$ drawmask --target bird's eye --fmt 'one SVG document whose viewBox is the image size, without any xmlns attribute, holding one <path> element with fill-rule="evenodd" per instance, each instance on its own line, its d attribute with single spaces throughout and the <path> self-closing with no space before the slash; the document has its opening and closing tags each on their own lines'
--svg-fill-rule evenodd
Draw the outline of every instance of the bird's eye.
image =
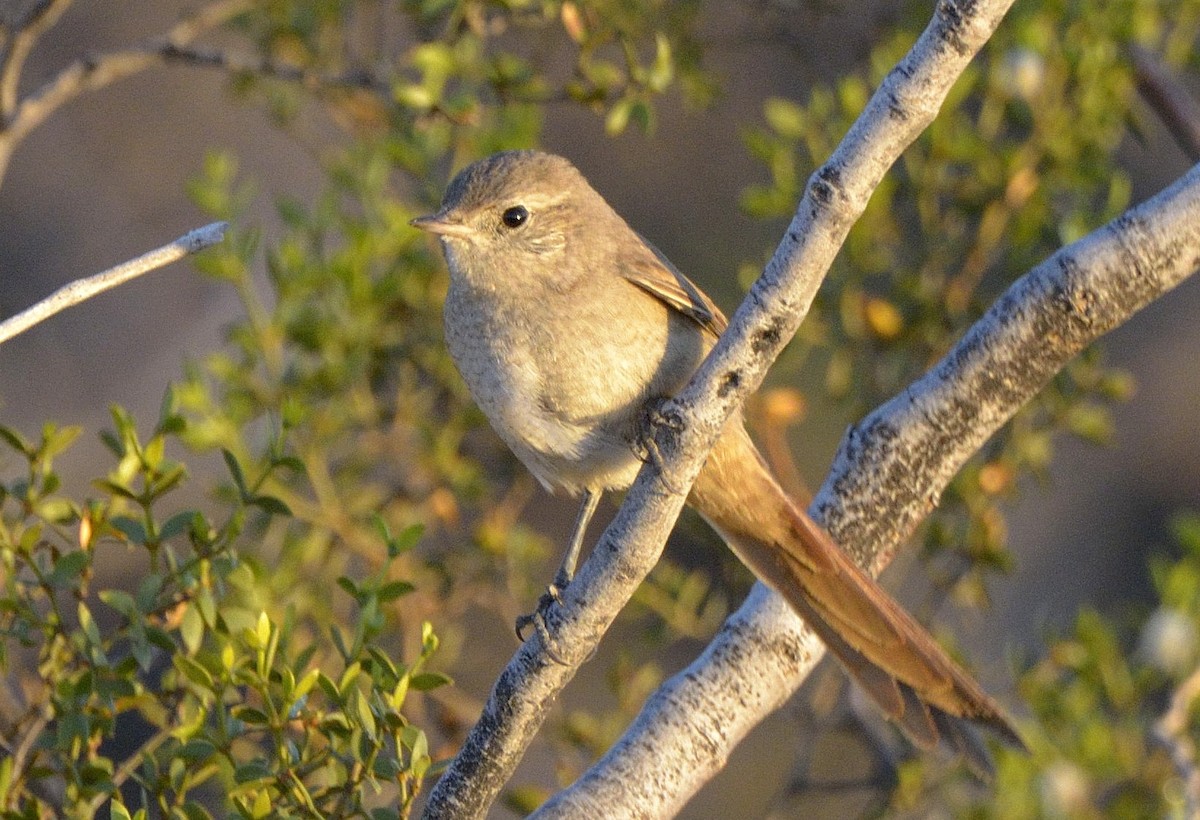
<svg viewBox="0 0 1200 820">
<path fill-rule="evenodd" d="M 524 206 L 519 205 L 508 208 L 502 213 L 502 222 L 509 228 L 518 228 L 526 222 L 529 216 L 528 210 Z"/>
</svg>

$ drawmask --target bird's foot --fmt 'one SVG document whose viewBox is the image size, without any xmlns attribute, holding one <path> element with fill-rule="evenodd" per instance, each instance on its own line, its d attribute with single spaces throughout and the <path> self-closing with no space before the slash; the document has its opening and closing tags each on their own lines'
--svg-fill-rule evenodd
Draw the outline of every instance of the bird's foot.
<svg viewBox="0 0 1200 820">
<path fill-rule="evenodd" d="M 657 438 L 660 431 L 666 431 L 668 435 L 674 436 L 683 430 L 683 425 L 677 414 L 669 410 L 670 398 L 662 398 L 648 401 L 644 407 L 642 420 L 634 446 L 636 455 L 644 462 L 652 463 L 659 473 L 660 479 L 669 492 L 678 495 L 685 494 L 682 490 L 673 484 L 666 475 L 664 468 L 664 458 Z"/>
<path fill-rule="evenodd" d="M 533 613 L 520 615 L 516 620 L 515 627 L 516 634 L 521 643 L 526 640 L 525 632 L 531 625 L 540 638 L 548 656 L 554 662 L 564 666 L 569 665 L 557 648 L 557 643 L 552 637 L 547 626 L 545 615 L 554 604 L 562 605 L 561 592 L 569 582 L 563 582 L 557 577 L 554 583 L 550 584 L 541 596 Z"/>
</svg>

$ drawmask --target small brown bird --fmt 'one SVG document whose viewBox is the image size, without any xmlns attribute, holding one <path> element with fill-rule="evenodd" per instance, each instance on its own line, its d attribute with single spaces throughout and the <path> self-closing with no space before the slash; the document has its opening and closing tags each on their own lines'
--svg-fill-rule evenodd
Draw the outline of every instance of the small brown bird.
<svg viewBox="0 0 1200 820">
<path fill-rule="evenodd" d="M 581 510 L 557 585 L 569 583 L 588 521 L 604 491 L 627 489 L 640 468 L 637 439 L 648 404 L 681 390 L 726 327 L 726 319 L 708 297 L 622 219 L 567 160 L 539 151 L 502 152 L 468 166 L 451 182 L 438 213 L 413 220 L 413 226 L 439 235 L 452 278 L 443 314 L 448 348 L 473 396 L 503 440 L 545 487 L 583 496 Z M 1000 708 L 871 577 L 862 571 L 780 488 L 736 415 L 729 421 L 687 499 L 760 579 L 784 597 L 877 703 L 920 747 L 931 748 L 943 737 L 983 775 L 990 771 L 990 757 L 968 722 L 982 724 L 1018 747 L 1022 743 Z"/>
</svg>

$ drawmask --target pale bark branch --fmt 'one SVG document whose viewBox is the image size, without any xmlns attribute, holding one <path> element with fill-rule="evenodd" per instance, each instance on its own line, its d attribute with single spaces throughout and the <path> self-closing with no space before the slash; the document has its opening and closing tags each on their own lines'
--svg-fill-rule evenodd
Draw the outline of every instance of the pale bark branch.
<svg viewBox="0 0 1200 820">
<path fill-rule="evenodd" d="M 4 115 L 0 130 L 0 180 L 4 176 L 13 153 L 27 135 L 60 108 L 87 92 L 102 88 L 167 60 L 169 50 L 183 46 L 255 5 L 255 0 L 217 0 L 200 8 L 173 25 L 161 38 L 129 49 L 80 58 L 63 69 L 46 83 L 22 99 L 16 100 L 16 81 L 24 51 L 31 47 L 44 20 L 53 17 L 49 12 L 25 31 L 13 31 L 6 59 L 0 81 Z M 65 2 L 48 3 L 48 9 L 62 8 Z"/>
<path fill-rule="evenodd" d="M 26 60 L 41 35 L 55 24 L 70 5 L 73 0 L 42 0 L 25 9 L 22 13 L 4 21 L 0 43 L 0 120 L 8 120 L 17 102 L 17 93 L 23 68 Z"/>
<path fill-rule="evenodd" d="M 507 781 L 559 693 L 587 657 L 658 558 L 693 480 L 727 419 L 761 383 L 767 369 L 797 329 L 844 238 L 888 168 L 934 118 L 954 82 L 998 24 L 1012 0 L 942 1 L 918 43 L 886 78 L 829 162 L 814 174 L 781 245 L 696 377 L 664 411 L 665 422 L 654 431 L 660 459 L 642 469 L 618 514 L 567 591 L 562 606 L 551 609 L 549 629 L 559 663 L 551 659 L 540 635 L 527 640 L 502 673 L 461 751 L 431 792 L 426 817 L 482 817 Z M 778 654 L 795 662 L 815 644 L 800 645 L 785 634 L 783 642 L 768 634 L 759 641 L 776 645 Z M 711 730 L 718 738 L 725 728 L 716 724 Z M 759 672 L 746 666 L 748 676 Z"/>
<path fill-rule="evenodd" d="M 173 242 L 95 275 L 69 283 L 26 310 L 0 323 L 0 344 L 58 313 L 117 286 L 220 242 L 228 226 L 226 222 L 216 222 L 189 232 Z"/>
<path fill-rule="evenodd" d="M 1200 165 L 1168 189 L 1081 240 L 1062 249 L 1016 282 L 937 366 L 847 432 L 826 481 L 811 505 L 810 513 L 865 564 L 879 570 L 935 504 L 951 477 L 984 442 L 1083 348 L 1200 269 Z M 696 662 L 664 684 L 650 699 L 620 741 L 571 788 L 553 797 L 537 817 L 587 816 L 599 807 L 638 807 L 643 816 L 663 816 L 678 808 L 723 765 L 728 755 L 752 727 L 781 704 L 802 684 L 825 651 L 781 599 L 759 584 Z"/>
</svg>

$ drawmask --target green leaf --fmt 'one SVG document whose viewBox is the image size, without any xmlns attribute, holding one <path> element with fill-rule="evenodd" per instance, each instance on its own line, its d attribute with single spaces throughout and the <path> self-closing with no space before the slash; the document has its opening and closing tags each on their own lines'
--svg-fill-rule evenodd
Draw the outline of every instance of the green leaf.
<svg viewBox="0 0 1200 820">
<path fill-rule="evenodd" d="M 107 479 L 96 479 L 91 483 L 96 487 L 107 492 L 112 495 L 136 501 L 138 497 L 134 492 L 123 485 L 114 481 Z"/>
<path fill-rule="evenodd" d="M 1194 512 L 1186 511 L 1174 516 L 1170 523 L 1173 538 L 1190 553 L 1200 556 L 1200 515 Z"/>
<path fill-rule="evenodd" d="M 217 605 L 211 590 L 207 587 L 202 589 L 196 597 L 194 603 L 204 621 L 205 625 L 211 628 L 215 628 L 217 624 Z"/>
<path fill-rule="evenodd" d="M 1112 418 L 1108 408 L 1092 404 L 1079 403 L 1073 406 L 1068 413 L 1067 425 L 1071 432 L 1089 442 L 1102 445 L 1111 442 L 1114 435 Z"/>
<path fill-rule="evenodd" d="M 763 104 L 764 116 L 770 128 L 783 138 L 793 140 L 802 138 L 805 132 L 805 119 L 806 115 L 804 109 L 791 100 L 780 98 L 770 98 Z"/>
<path fill-rule="evenodd" d="M 400 674 L 392 661 L 383 650 L 375 646 L 368 646 L 367 650 L 375 664 L 393 680 L 397 679 Z M 379 676 L 375 675 L 377 681 Z"/>
<path fill-rule="evenodd" d="M 324 673 L 318 671 L 317 678 L 317 683 L 327 698 L 332 702 L 336 703 L 341 700 L 341 694 L 335 682 Z"/>
<path fill-rule="evenodd" d="M 304 698 L 311 690 L 321 677 L 320 669 L 312 668 L 305 673 L 295 685 L 292 695 L 294 699 L 298 701 Z"/>
<path fill-rule="evenodd" d="M 174 464 L 165 470 L 162 475 L 158 476 L 153 483 L 153 494 L 155 498 L 166 493 L 178 485 L 187 476 L 187 470 L 182 464 Z"/>
<path fill-rule="evenodd" d="M 55 563 L 52 571 L 47 580 L 52 586 L 59 587 L 73 586 L 80 580 L 84 571 L 90 564 L 90 554 L 80 550 L 64 553 Z"/>
<path fill-rule="evenodd" d="M 119 438 L 110 431 L 105 430 L 100 432 L 99 436 L 103 444 L 115 455 L 119 457 L 123 454 L 123 446 Z"/>
<path fill-rule="evenodd" d="M 7 805 L 10 791 L 12 786 L 13 764 L 14 758 L 10 755 L 5 755 L 0 761 L 0 805 Z"/>
<path fill-rule="evenodd" d="M 114 422 L 117 434 L 135 450 L 140 449 L 137 439 L 136 424 L 133 418 L 127 410 L 116 403 L 110 405 L 110 414 Z"/>
<path fill-rule="evenodd" d="M 157 428 L 157 432 L 163 435 L 170 435 L 179 436 L 187 430 L 187 421 L 183 416 L 177 415 L 170 415 L 160 420 L 159 424 Z"/>
<path fill-rule="evenodd" d="M 258 792 L 254 799 L 251 809 L 251 814 L 254 819 L 269 817 L 272 811 L 272 808 L 270 796 L 267 790 L 263 789 Z"/>
<path fill-rule="evenodd" d="M 414 591 L 415 589 L 414 585 L 406 581 L 398 580 L 383 584 L 379 589 L 377 594 L 379 601 L 385 603 L 396 599 Z"/>
<path fill-rule="evenodd" d="M 103 603 L 126 617 L 131 619 L 140 613 L 133 596 L 123 590 L 107 589 L 99 591 L 98 596 Z"/>
<path fill-rule="evenodd" d="M 185 510 L 170 517 L 161 527 L 159 531 L 159 539 L 166 540 L 172 538 L 187 531 L 196 514 L 193 510 Z"/>
<path fill-rule="evenodd" d="M 74 503 L 64 498 L 54 497 L 41 500 L 36 506 L 35 511 L 38 516 L 47 521 L 60 524 L 65 524 L 69 523 L 77 518 L 77 511 Z"/>
<path fill-rule="evenodd" d="M 401 733 L 400 741 L 404 747 L 408 749 L 414 754 L 427 752 L 428 746 L 424 732 L 417 727 L 410 724 L 404 727 Z"/>
<path fill-rule="evenodd" d="M 176 655 L 172 660 L 174 666 L 186 678 L 200 688 L 209 691 L 213 691 L 215 681 L 208 669 L 193 659 L 182 655 Z"/>
<path fill-rule="evenodd" d="M 234 774 L 235 779 L 239 784 L 243 784 L 263 779 L 270 778 L 272 773 L 265 762 L 261 760 L 252 760 L 236 767 Z"/>
<path fill-rule="evenodd" d="M 392 538 L 389 526 L 383 516 L 378 513 L 374 513 L 371 518 L 371 523 L 380 539 L 385 543 L 390 545 Z"/>
<path fill-rule="evenodd" d="M 154 435 L 144 448 L 144 459 L 147 466 L 153 470 L 157 470 L 160 466 L 163 460 L 165 453 L 165 438 L 160 435 Z"/>
<path fill-rule="evenodd" d="M 110 519 L 110 524 L 121 533 L 123 534 L 130 543 L 138 545 L 143 545 L 147 542 L 148 538 L 146 530 L 142 522 L 129 516 L 119 515 Z"/>
<path fill-rule="evenodd" d="M 185 610 L 180 621 L 180 636 L 189 654 L 193 655 L 198 652 L 202 644 L 205 627 L 204 621 L 197 606 L 190 603 Z"/>
<path fill-rule="evenodd" d="M 407 526 L 395 539 L 388 539 L 388 554 L 390 558 L 394 558 L 401 554 L 410 550 L 418 544 L 424 533 L 424 526 L 418 523 Z"/>
<path fill-rule="evenodd" d="M 366 698 L 357 690 L 354 690 L 351 696 L 356 718 L 368 736 L 375 737 L 377 725 L 374 714 L 371 710 Z"/>
<path fill-rule="evenodd" d="M 653 132 L 655 124 L 654 111 L 650 104 L 646 100 L 636 99 L 631 106 L 629 114 L 629 120 L 638 126 L 643 133 L 648 134 Z"/>
<path fill-rule="evenodd" d="M 241 467 L 233 453 L 227 449 L 222 448 L 222 456 L 230 472 L 235 485 L 239 491 L 239 495 L 244 499 L 247 497 L 248 493 L 244 474 Z"/>
<path fill-rule="evenodd" d="M 294 456 L 281 456 L 274 459 L 272 463 L 275 468 L 285 468 L 300 475 L 304 474 L 306 469 L 303 461 Z"/>
<path fill-rule="evenodd" d="M 338 691 L 344 695 L 348 692 L 350 687 L 358 678 L 361 674 L 362 670 L 362 666 L 359 662 L 355 662 L 346 667 L 338 683 Z"/>
<path fill-rule="evenodd" d="M 428 691 L 446 685 L 453 684 L 453 679 L 445 674 L 434 672 L 424 672 L 411 676 L 410 683 L 411 688 L 420 691 Z"/>
<path fill-rule="evenodd" d="M 448 769 L 454 758 L 446 758 L 432 763 L 426 773 L 428 776 L 436 776 L 441 774 Z"/>
<path fill-rule="evenodd" d="M 391 707 L 397 710 L 402 708 L 407 696 L 411 681 L 411 678 L 407 675 L 402 675 L 399 679 L 391 694 Z"/>
<path fill-rule="evenodd" d="M 81 630 L 87 639 L 90 646 L 99 651 L 102 649 L 102 640 L 99 629 L 92 615 L 89 607 L 81 600 L 77 605 L 77 614 Z"/>
<path fill-rule="evenodd" d="M 197 737 L 189 740 L 175 753 L 189 763 L 194 764 L 209 760 L 218 754 L 218 750 L 215 744 L 206 738 Z"/>
<path fill-rule="evenodd" d="M 340 629 L 335 625 L 330 627 L 330 633 L 331 639 L 340 656 L 345 660 L 349 660 L 350 655 L 343 636 Z"/>
<path fill-rule="evenodd" d="M 0 425 L 0 439 L 3 439 L 10 447 L 28 457 L 32 457 L 35 453 L 35 449 L 31 443 L 16 431 L 9 427 Z"/>
<path fill-rule="evenodd" d="M 176 652 L 178 648 L 175 642 L 170 635 L 165 630 L 158 626 L 146 623 L 144 627 L 146 637 L 149 642 L 166 652 L 172 654 Z"/>
<path fill-rule="evenodd" d="M 291 517 L 292 513 L 289 507 L 281 500 L 275 497 L 266 495 L 257 495 L 245 501 L 247 504 L 258 507 L 269 514 Z"/>
<path fill-rule="evenodd" d="M 248 706 L 241 706 L 234 709 L 233 713 L 236 718 L 248 724 L 255 725 L 265 725 L 269 724 L 270 720 L 267 714 L 263 711 L 254 707 Z"/>
<path fill-rule="evenodd" d="M 41 457 L 48 463 L 56 456 L 66 450 L 78 437 L 83 431 L 83 427 L 71 425 L 60 429 L 46 428 L 43 432 L 43 442 L 41 448 Z"/>
<path fill-rule="evenodd" d="M 139 584 L 136 593 L 136 600 L 138 611 L 147 612 L 155 607 L 164 582 L 163 576 L 158 573 L 147 573 Z"/>
<path fill-rule="evenodd" d="M 616 102 L 605 118 L 605 132 L 610 137 L 618 136 L 624 132 L 628 125 L 634 102 L 632 98 L 626 97 Z"/>
<path fill-rule="evenodd" d="M 213 820 L 212 815 L 202 805 L 190 800 L 184 804 L 182 811 L 186 820 Z M 197 784 L 194 778 L 191 782 L 193 786 Z"/>
<path fill-rule="evenodd" d="M 261 611 L 256 622 L 255 633 L 259 646 L 266 647 L 271 637 L 272 629 L 272 625 L 266 611 Z"/>
<path fill-rule="evenodd" d="M 647 84 L 652 91 L 659 93 L 665 91 L 674 78 L 674 63 L 671 44 L 666 35 L 660 32 L 656 36 L 656 52 L 654 60 L 646 79 Z"/>
</svg>

